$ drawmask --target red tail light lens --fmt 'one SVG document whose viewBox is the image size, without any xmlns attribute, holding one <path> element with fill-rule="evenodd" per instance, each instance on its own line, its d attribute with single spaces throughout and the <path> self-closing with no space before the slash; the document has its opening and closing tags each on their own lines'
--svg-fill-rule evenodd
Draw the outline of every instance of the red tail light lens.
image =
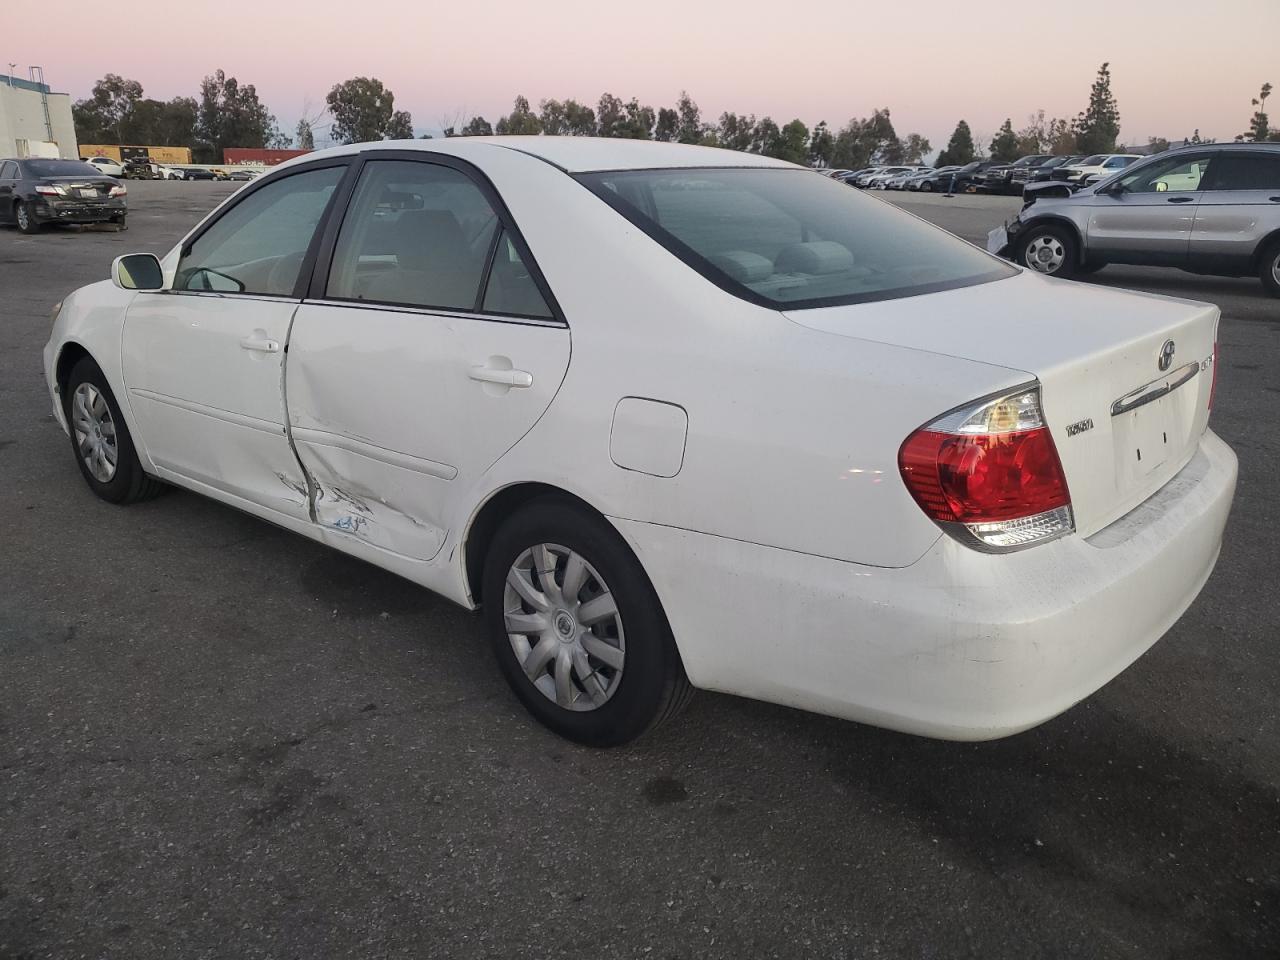
<svg viewBox="0 0 1280 960">
<path fill-rule="evenodd" d="M 899 450 L 899 467 L 907 488 L 927 515 L 946 530 L 971 545 L 992 550 L 1016 549 L 1057 537 L 1074 529 L 1066 480 L 1054 443 L 1041 413 L 1038 387 L 970 405 L 944 416 L 910 435 Z"/>
</svg>

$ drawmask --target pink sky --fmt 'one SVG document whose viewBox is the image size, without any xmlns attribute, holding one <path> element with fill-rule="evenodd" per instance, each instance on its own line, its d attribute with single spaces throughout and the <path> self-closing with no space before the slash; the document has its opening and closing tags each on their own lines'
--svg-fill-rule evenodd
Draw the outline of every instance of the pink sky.
<svg viewBox="0 0 1280 960">
<path fill-rule="evenodd" d="M 686 88 L 711 121 L 725 110 L 836 125 L 888 105 L 898 133 L 922 132 L 941 148 L 960 117 L 986 138 L 1010 115 L 1018 127 L 1035 109 L 1070 118 L 1083 108 L 1097 65 L 1109 60 L 1122 119 L 1122 140 L 1143 144 L 1149 136 L 1180 138 L 1198 127 L 1203 135 L 1227 140 L 1247 127 L 1251 99 L 1265 80 L 1280 86 L 1280 0 L 1223 0 L 1207 5 L 1181 0 L 1127 0 L 1073 5 L 1093 12 L 1073 19 L 1053 11 L 1067 9 L 1063 2 L 965 4 L 950 0 L 903 2 L 716 0 L 649 0 L 641 4 L 545 0 L 536 3 L 298 0 L 183 5 L 181 14 L 152 17 L 132 6 L 125 15 L 104 15 L 98 0 L 62 0 L 58 20 L 74 23 L 83 8 L 85 29 L 59 30 L 55 41 L 44 42 L 49 7 L 28 3 L 11 4 L 4 34 L 11 39 L 0 60 L 18 61 L 17 74 L 25 77 L 29 59 L 40 64 L 53 88 L 82 98 L 101 75 L 113 71 L 140 81 L 148 97 L 195 95 L 202 76 L 218 68 L 250 83 L 290 134 L 307 101 L 319 108 L 332 84 L 357 75 L 377 76 L 396 93 L 396 107 L 410 110 L 419 131 L 438 128 L 444 118 L 479 114 L 494 122 L 519 92 L 531 100 L 572 97 L 593 104 L 604 90 L 656 106 L 669 105 Z"/>
</svg>

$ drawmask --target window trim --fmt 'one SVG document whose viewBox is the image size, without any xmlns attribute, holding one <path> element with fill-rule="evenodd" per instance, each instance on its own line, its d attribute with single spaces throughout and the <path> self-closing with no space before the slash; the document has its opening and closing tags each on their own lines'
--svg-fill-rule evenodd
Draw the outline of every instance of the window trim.
<svg viewBox="0 0 1280 960">
<path fill-rule="evenodd" d="M 811 298 L 783 303 L 760 294 L 732 278 L 670 232 L 663 229 L 641 210 L 615 192 L 591 184 L 588 179 L 615 172 L 640 173 L 651 171 L 639 168 L 614 171 L 595 171 L 573 174 L 573 179 L 630 224 L 648 236 L 693 271 L 734 297 L 776 312 L 785 312 L 895 300 L 964 288 L 1011 278 L 1020 273 L 1016 267 L 974 247 L 995 264 L 991 271 L 961 280 L 939 281 L 891 290 Z M 651 168 L 660 171 L 681 169 L 711 171 L 752 169 L 799 175 L 808 174 L 805 168 L 770 167 L 705 166 L 685 168 Z M 966 243 L 957 237 L 957 242 Z"/>
<path fill-rule="evenodd" d="M 309 285 L 302 298 L 308 303 L 374 308 L 431 315 L 521 323 L 542 326 L 568 327 L 568 323 L 542 271 L 501 196 L 487 176 L 479 167 L 458 157 L 425 150 L 367 149 L 356 155 L 351 163 L 341 214 L 330 218 L 326 224 L 317 258 L 312 267 Z M 327 287 L 338 236 L 351 208 L 350 202 L 366 164 L 380 161 L 407 161 L 451 168 L 464 176 L 478 189 L 497 217 L 498 225 L 491 243 L 473 312 L 449 307 L 390 303 L 376 300 L 339 298 L 328 295 Z M 496 239 L 505 232 L 510 237 L 551 314 L 551 318 L 483 311 L 482 304 L 496 250 Z"/>
<path fill-rule="evenodd" d="M 302 163 L 269 173 L 251 182 L 236 192 L 208 218 L 181 241 L 174 270 L 175 281 L 183 258 L 189 256 L 192 246 L 231 211 L 263 188 L 296 175 L 339 167 L 344 169 L 316 225 L 304 256 L 292 291 L 288 294 L 277 294 L 229 291 L 204 291 L 169 288 L 158 292 L 187 296 L 206 296 L 277 301 L 299 301 L 304 298 L 327 225 L 339 201 L 345 204 L 346 197 L 350 192 L 352 157 L 345 155 L 336 157 Z"/>
</svg>

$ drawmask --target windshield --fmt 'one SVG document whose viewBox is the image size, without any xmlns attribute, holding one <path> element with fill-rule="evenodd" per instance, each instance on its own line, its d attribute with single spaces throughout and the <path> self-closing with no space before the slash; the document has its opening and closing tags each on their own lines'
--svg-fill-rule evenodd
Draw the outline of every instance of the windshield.
<svg viewBox="0 0 1280 960">
<path fill-rule="evenodd" d="M 982 283 L 1014 275 L 1014 269 L 963 241 L 881 202 L 823 178 L 802 176 L 802 169 L 678 169 L 606 172 L 579 175 L 578 179 L 612 207 L 698 272 L 736 296 L 764 306 L 793 309 L 890 299 Z"/>
<path fill-rule="evenodd" d="M 45 159 L 41 160 L 26 160 L 24 164 L 28 177 L 52 177 L 83 176 L 87 175 L 100 176 L 99 171 L 90 164 L 78 161 Z"/>
<path fill-rule="evenodd" d="M 1078 165 L 1083 166 L 1096 166 L 1101 164 L 1107 156 L 1105 155 L 1094 155 L 1084 159 L 1083 161 L 1080 161 Z"/>
</svg>

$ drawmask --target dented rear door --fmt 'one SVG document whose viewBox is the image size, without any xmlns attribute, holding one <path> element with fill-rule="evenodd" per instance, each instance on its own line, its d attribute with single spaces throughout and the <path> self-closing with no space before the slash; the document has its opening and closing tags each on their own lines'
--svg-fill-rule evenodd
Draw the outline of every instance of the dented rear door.
<svg viewBox="0 0 1280 960">
<path fill-rule="evenodd" d="M 304 303 L 295 317 L 287 359 L 286 394 L 294 446 L 313 483 L 314 515 L 331 540 L 350 537 L 414 560 L 430 560 L 439 552 L 450 524 L 451 502 L 531 428 L 548 406 L 568 369 L 570 332 L 564 326 L 330 303 Z"/>
</svg>

